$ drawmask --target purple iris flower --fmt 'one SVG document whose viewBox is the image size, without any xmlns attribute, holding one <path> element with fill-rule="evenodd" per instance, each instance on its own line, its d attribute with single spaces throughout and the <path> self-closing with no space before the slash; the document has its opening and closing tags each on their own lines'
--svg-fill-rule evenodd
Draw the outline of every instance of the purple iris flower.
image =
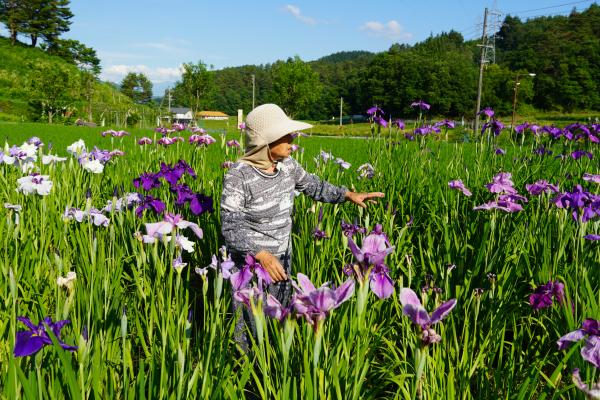
<svg viewBox="0 0 600 400">
<path fill-rule="evenodd" d="M 240 143 L 236 140 L 235 139 L 226 142 L 227 147 L 240 147 Z"/>
<path fill-rule="evenodd" d="M 341 228 L 345 236 L 350 237 L 354 236 L 357 232 L 362 234 L 366 233 L 366 228 L 362 227 L 355 223 L 354 224 L 348 223 L 346 223 L 342 218 L 341 224 Z"/>
<path fill-rule="evenodd" d="M 529 296 L 529 302 L 533 309 L 538 310 L 544 308 L 550 307 L 553 303 L 553 299 L 557 300 L 559 304 L 562 304 L 564 297 L 564 284 L 558 281 L 549 281 L 547 284 L 541 285 L 535 289 L 534 293 Z"/>
<path fill-rule="evenodd" d="M 194 215 L 198 216 L 206 212 L 212 213 L 214 211 L 213 206 L 213 201 L 212 197 L 204 195 L 200 193 L 195 193 L 193 197 L 190 202 L 190 209 Z"/>
<path fill-rule="evenodd" d="M 595 183 L 600 184 L 600 175 L 596 174 L 594 174 L 584 173 L 583 178 L 583 180 L 590 182 L 594 182 Z"/>
<path fill-rule="evenodd" d="M 159 179 L 159 175 L 147 172 L 143 172 L 139 177 L 134 179 L 133 182 L 134 187 L 138 188 L 142 187 L 143 190 L 148 191 L 152 189 L 157 188 L 161 186 Z"/>
<path fill-rule="evenodd" d="M 227 160 L 221 164 L 221 168 L 226 169 L 228 169 L 232 167 L 234 163 L 233 161 Z"/>
<path fill-rule="evenodd" d="M 177 163 L 172 166 L 163 162 L 161 165 L 160 172 L 156 175 L 163 178 L 172 186 L 177 185 L 178 181 L 186 173 L 196 179 L 196 174 L 192 167 L 188 163 L 183 160 L 179 160 Z"/>
<path fill-rule="evenodd" d="M 393 293 L 394 287 L 393 282 L 390 277 L 388 267 L 383 263 L 386 256 L 394 251 L 394 247 L 389 245 L 389 240 L 384 234 L 372 233 L 363 239 L 362 246 L 360 250 L 351 237 L 348 237 L 348 244 L 358 264 L 359 269 L 355 272 L 361 280 L 367 272 L 370 282 L 370 288 L 379 298 L 383 299 L 389 297 Z"/>
<path fill-rule="evenodd" d="M 584 239 L 592 241 L 599 241 L 600 239 L 600 235 L 596 234 L 588 234 L 584 236 Z"/>
<path fill-rule="evenodd" d="M 408 316 L 412 322 L 421 328 L 421 339 L 425 345 L 427 345 L 441 341 L 441 336 L 436 333 L 431 327 L 445 318 L 456 305 L 456 299 L 449 300 L 443 303 L 429 315 L 416 294 L 411 288 L 402 288 L 400 294 L 400 300 L 403 307 L 403 314 Z"/>
<path fill-rule="evenodd" d="M 391 122 L 393 127 L 397 127 L 398 129 L 403 130 L 405 129 L 405 124 L 402 120 L 398 119 L 395 120 Z"/>
<path fill-rule="evenodd" d="M 65 325 L 71 322 L 68 320 L 61 320 L 53 323 L 51 317 L 46 317 L 37 325 L 33 324 L 29 318 L 25 317 L 17 317 L 17 320 L 21 322 L 30 329 L 26 331 L 20 331 L 16 333 L 15 347 L 13 353 L 15 357 L 28 356 L 34 354 L 47 345 L 53 345 L 46 329 L 46 325 L 52 332 L 57 339 L 62 348 L 69 351 L 75 351 L 78 347 L 68 345 L 63 342 L 60 337 L 61 331 Z"/>
<path fill-rule="evenodd" d="M 462 180 L 458 179 L 457 180 L 453 180 L 449 182 L 448 183 L 448 188 L 453 189 L 461 191 L 465 196 L 470 197 L 472 194 L 470 190 L 466 188 Z"/>
<path fill-rule="evenodd" d="M 573 343 L 585 339 L 585 344 L 580 351 L 583 359 L 593 364 L 596 368 L 600 368 L 600 323 L 598 320 L 590 319 L 586 319 L 582 324 L 581 329 L 570 332 L 560 338 L 557 342 L 559 350 L 563 350 L 569 347 Z"/>
<path fill-rule="evenodd" d="M 544 146 L 542 145 L 533 150 L 533 152 L 534 154 L 542 156 L 547 155 L 551 155 L 553 154 L 552 150 L 548 149 Z"/>
<path fill-rule="evenodd" d="M 431 107 L 431 105 L 427 103 L 422 100 L 418 100 L 411 103 L 410 106 L 412 108 L 418 108 L 422 111 L 425 111 L 430 109 Z"/>
<path fill-rule="evenodd" d="M 375 105 L 367 110 L 367 114 L 371 116 L 380 116 L 385 114 L 383 110 Z"/>
<path fill-rule="evenodd" d="M 514 129 L 517 134 L 522 134 L 526 131 L 525 130 L 529 128 L 529 124 L 528 122 L 524 122 L 524 123 L 516 125 Z"/>
<path fill-rule="evenodd" d="M 317 329 L 319 321 L 323 320 L 328 315 L 330 311 L 338 307 L 353 295 L 355 285 L 353 279 L 347 279 L 343 284 L 336 288 L 332 289 L 326 283 L 317 289 L 306 275 L 299 273 L 297 277 L 298 284 L 292 282 L 293 286 L 296 291 L 292 299 L 292 305 L 298 317 L 304 317 L 308 323 Z"/>
<path fill-rule="evenodd" d="M 139 139 L 137 143 L 139 144 L 137 145 L 148 145 L 153 143 L 153 140 L 151 138 L 147 137 L 143 137 Z"/>
<path fill-rule="evenodd" d="M 487 107 L 483 109 L 477 114 L 479 115 L 483 114 L 487 116 L 488 118 L 492 118 L 495 114 L 494 110 L 492 108 L 488 107 Z"/>
<path fill-rule="evenodd" d="M 577 160 L 585 156 L 586 158 L 587 156 L 590 160 L 593 159 L 593 154 L 590 152 L 589 152 L 582 150 L 578 150 L 571 153 L 571 157 L 576 160 Z"/>
<path fill-rule="evenodd" d="M 136 209 L 135 213 L 138 218 L 141 218 L 144 210 L 149 209 L 153 210 L 157 214 L 161 214 L 165 211 L 166 206 L 161 200 L 148 195 L 143 198 L 140 204 Z"/>
<path fill-rule="evenodd" d="M 551 200 L 558 208 L 571 209 L 573 218 L 576 222 L 580 220 L 583 224 L 600 214 L 600 196 L 584 191 L 581 185 L 576 185 L 572 192 L 561 193 Z"/>
<path fill-rule="evenodd" d="M 414 141 L 415 139 L 414 135 L 410 134 L 411 133 L 407 133 L 403 136 L 407 139 L 411 141 Z"/>
<path fill-rule="evenodd" d="M 269 274 L 259 262 L 258 263 L 253 255 L 249 254 L 245 258 L 245 264 L 241 269 L 230 276 L 230 281 L 235 291 L 242 289 L 247 287 L 254 274 L 256 274 L 258 279 L 259 285 L 262 289 L 263 283 L 268 285 L 272 283 L 273 281 Z"/>
<path fill-rule="evenodd" d="M 447 119 L 444 119 L 444 120 L 436 122 L 434 125 L 437 127 L 441 127 L 443 126 L 449 128 L 455 128 L 455 122 Z"/>
<path fill-rule="evenodd" d="M 539 180 L 532 184 L 526 184 L 526 189 L 531 195 L 538 196 L 544 193 L 550 193 L 548 192 L 558 193 L 560 188 L 556 185 L 549 183 L 545 180 Z"/>
<path fill-rule="evenodd" d="M 496 148 L 495 150 L 495 154 L 498 155 L 505 155 L 506 153 L 506 151 L 504 149 L 500 148 Z"/>
<path fill-rule="evenodd" d="M 505 127 L 503 123 L 501 121 L 494 119 L 490 120 L 490 121 L 483 124 L 482 127 L 481 133 L 484 133 L 486 129 L 491 128 L 491 129 L 495 136 L 501 135 L 500 134 Z"/>
</svg>

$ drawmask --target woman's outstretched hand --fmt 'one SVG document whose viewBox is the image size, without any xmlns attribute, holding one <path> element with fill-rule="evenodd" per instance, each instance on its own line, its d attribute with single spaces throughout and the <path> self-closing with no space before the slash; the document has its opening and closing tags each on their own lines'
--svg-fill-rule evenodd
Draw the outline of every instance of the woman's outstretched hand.
<svg viewBox="0 0 600 400">
<path fill-rule="evenodd" d="M 366 203 L 377 203 L 374 199 L 378 198 L 382 198 L 386 195 L 381 192 L 360 193 L 348 191 L 345 195 L 346 200 L 350 201 L 355 204 L 363 208 L 367 207 Z"/>
<path fill-rule="evenodd" d="M 255 257 L 258 261 L 269 274 L 270 276 L 275 282 L 287 280 L 287 276 L 278 258 L 273 255 L 270 252 L 262 250 L 257 253 Z"/>
</svg>

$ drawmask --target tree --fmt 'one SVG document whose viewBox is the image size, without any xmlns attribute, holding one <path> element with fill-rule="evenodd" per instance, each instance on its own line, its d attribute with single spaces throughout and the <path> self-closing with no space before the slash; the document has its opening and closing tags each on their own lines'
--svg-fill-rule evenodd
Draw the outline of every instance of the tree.
<svg viewBox="0 0 600 400">
<path fill-rule="evenodd" d="M 311 106 L 318 100 L 322 90 L 322 84 L 320 83 L 318 74 L 313 71 L 309 65 L 305 63 L 297 56 L 290 58 L 286 61 L 279 61 L 274 64 L 271 71 L 273 78 L 273 87 L 277 102 L 291 117 L 307 115 Z"/>
<path fill-rule="evenodd" d="M 179 105 L 183 105 L 191 108 L 193 115 L 203 106 L 207 108 L 212 104 L 212 97 L 214 85 L 214 73 L 208 70 L 206 64 L 199 60 L 197 64 L 187 63 L 183 64 L 182 80 L 176 83 L 173 92 L 174 99 Z"/>
<path fill-rule="evenodd" d="M 80 86 L 80 77 L 66 66 L 56 63 L 43 62 L 29 65 L 32 71 L 31 87 L 32 93 L 31 100 L 31 104 L 44 115 L 48 117 L 48 122 L 52 123 L 54 116 L 62 110 L 65 110 L 73 101 L 77 99 Z"/>
<path fill-rule="evenodd" d="M 132 99 L 135 103 L 144 104 L 150 102 L 152 95 L 152 84 L 148 78 L 142 73 L 138 73 L 130 72 L 125 76 L 120 85 L 121 92 Z"/>
<path fill-rule="evenodd" d="M 4 23 L 9 31 L 12 45 L 16 43 L 19 30 L 27 19 L 27 15 L 22 0 L 0 0 L 0 22 Z"/>
<path fill-rule="evenodd" d="M 73 64 L 77 65 L 80 70 L 92 73 L 92 74 L 97 76 L 101 72 L 100 64 L 100 60 L 97 56 L 96 51 L 92 48 L 86 46 L 82 43 L 76 40 L 69 39 L 65 40 L 61 39 L 57 39 L 56 41 L 46 46 L 44 46 L 49 54 L 58 56 Z"/>
</svg>

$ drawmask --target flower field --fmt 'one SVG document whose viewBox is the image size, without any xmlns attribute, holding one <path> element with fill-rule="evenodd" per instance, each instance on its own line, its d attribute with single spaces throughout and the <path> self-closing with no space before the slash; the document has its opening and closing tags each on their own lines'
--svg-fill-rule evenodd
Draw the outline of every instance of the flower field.
<svg viewBox="0 0 600 400">
<path fill-rule="evenodd" d="M 223 174 L 241 154 L 241 132 L 224 134 L 181 126 L 136 132 L 71 130 L 19 132 L 19 125 L 1 128 L 8 141 L 0 154 L 0 252 L 0 398 L 129 398 L 422 399 L 581 398 L 598 394 L 600 355 L 600 125 L 573 124 L 559 127 L 523 123 L 511 134 L 489 109 L 483 110 L 483 131 L 474 136 L 456 132 L 452 121 L 406 127 L 402 121 L 386 121 L 377 107 L 370 110 L 374 134 L 368 139 L 340 139 L 297 136 L 294 158 L 309 171 L 330 182 L 364 192 L 385 191 L 385 198 L 363 210 L 350 204 L 319 204 L 304 195 L 296 197 L 293 234 L 294 296 L 289 307 L 261 294 L 261 286 L 270 280 L 252 256 L 241 271 L 233 271 L 220 234 L 219 205 Z M 247 354 L 236 349 L 232 303 L 234 297 L 254 314 L 257 334 Z M 377 129 L 390 129 L 383 138 Z"/>
</svg>

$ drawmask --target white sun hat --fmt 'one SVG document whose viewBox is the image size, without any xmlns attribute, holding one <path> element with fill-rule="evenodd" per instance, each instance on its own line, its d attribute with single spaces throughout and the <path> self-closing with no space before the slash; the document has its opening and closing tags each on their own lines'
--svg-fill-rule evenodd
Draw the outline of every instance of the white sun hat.
<svg viewBox="0 0 600 400">
<path fill-rule="evenodd" d="M 246 119 L 245 142 L 245 154 L 238 160 L 261 169 L 266 169 L 273 164 L 270 154 L 268 145 L 278 140 L 288 134 L 313 127 L 307 123 L 290 119 L 280 107 L 275 104 L 264 104 L 255 108 L 248 114 Z"/>
<path fill-rule="evenodd" d="M 274 142 L 287 134 L 306 129 L 312 128 L 312 125 L 307 123 L 290 119 L 280 107 L 275 104 L 264 104 L 255 108 L 247 115 L 246 122 L 246 129 L 250 131 L 254 134 L 260 136 L 266 144 Z"/>
</svg>

